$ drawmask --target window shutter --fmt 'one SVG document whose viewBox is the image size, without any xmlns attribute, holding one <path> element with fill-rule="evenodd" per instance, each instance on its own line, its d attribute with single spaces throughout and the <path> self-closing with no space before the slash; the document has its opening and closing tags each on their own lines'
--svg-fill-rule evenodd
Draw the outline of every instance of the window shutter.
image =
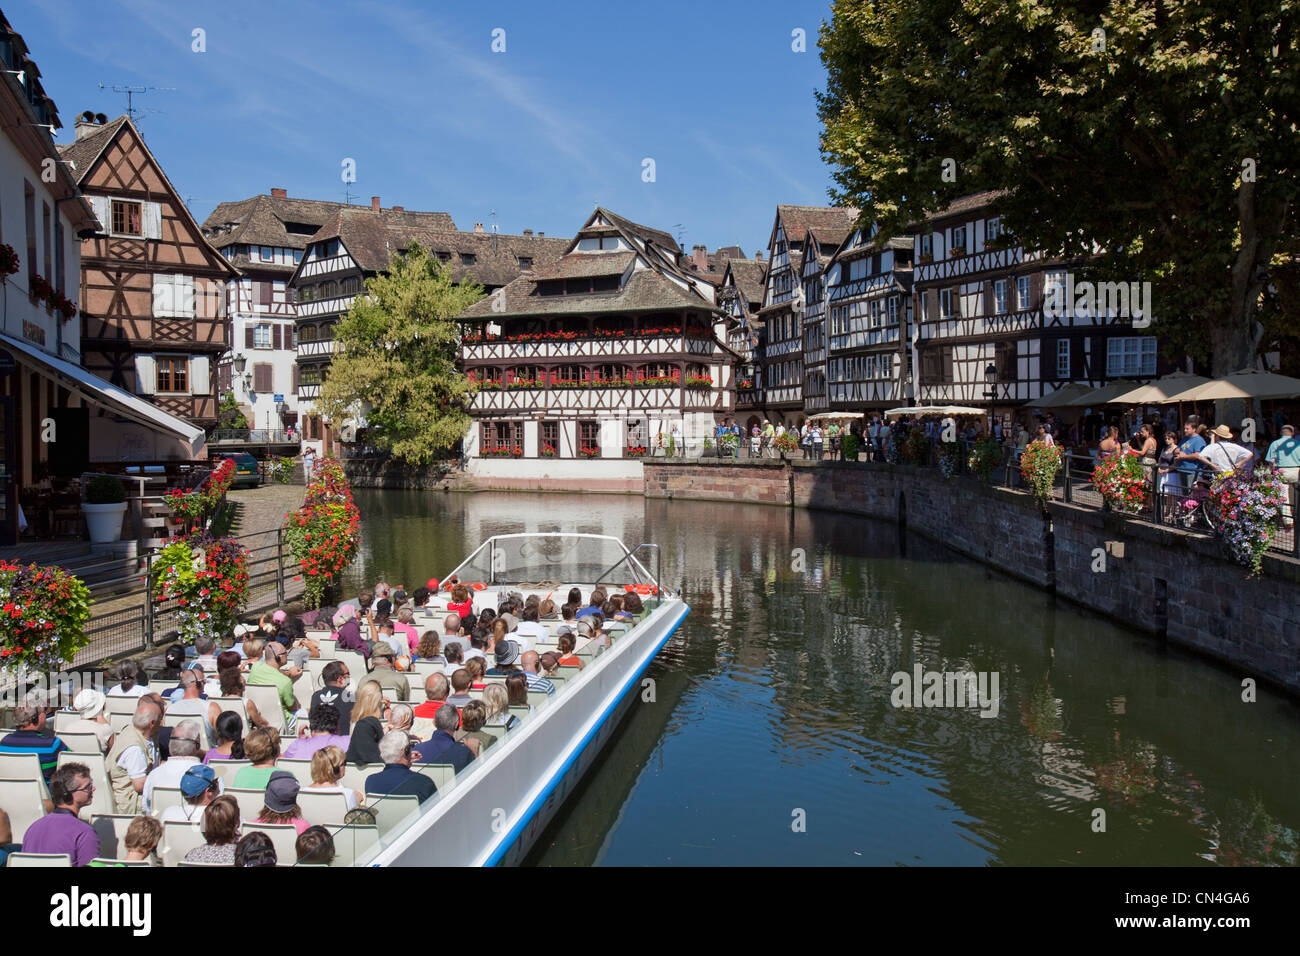
<svg viewBox="0 0 1300 956">
<path fill-rule="evenodd" d="M 927 290 L 926 294 L 927 318 L 932 321 L 938 320 L 939 316 L 939 289 Z"/>
<path fill-rule="evenodd" d="M 136 393 L 140 395 L 153 395 L 156 390 L 156 363 L 154 357 L 150 355 L 137 355 L 135 359 L 136 377 Z"/>
<path fill-rule="evenodd" d="M 254 390 L 259 393 L 264 394 L 273 394 L 273 366 L 269 363 L 259 363 L 254 366 Z"/>
<path fill-rule="evenodd" d="M 190 361 L 191 394 L 197 396 L 208 395 L 210 391 L 210 358 L 206 356 L 194 356 Z"/>
<path fill-rule="evenodd" d="M 279 350 L 282 348 L 282 326 L 277 322 L 273 327 L 272 345 L 274 349 Z"/>
<path fill-rule="evenodd" d="M 292 391 L 295 396 L 299 390 L 300 370 L 299 366 L 295 363 L 292 369 Z"/>
<path fill-rule="evenodd" d="M 159 203 L 153 202 L 143 202 L 142 206 L 143 212 L 143 228 L 144 238 L 151 239 L 161 239 L 161 207 Z"/>
<path fill-rule="evenodd" d="M 994 284 L 993 280 L 989 280 L 984 285 L 984 296 L 983 315 L 987 317 L 995 315 L 995 306 L 996 298 L 994 292 Z"/>
<path fill-rule="evenodd" d="M 1039 271 L 1032 274 L 1030 278 L 1030 308 L 1034 311 L 1039 311 L 1044 307 L 1043 298 L 1045 277 L 1043 272 Z"/>
<path fill-rule="evenodd" d="M 101 225 L 101 232 L 108 233 L 111 227 L 110 205 L 110 201 L 108 197 L 87 197 Z"/>
<path fill-rule="evenodd" d="M 255 332 L 254 327 L 251 323 L 246 325 L 244 330 L 245 334 L 244 339 L 244 344 L 246 349 L 251 349 L 255 348 Z"/>
<path fill-rule="evenodd" d="M 224 393 L 231 390 L 233 370 L 230 364 L 226 363 L 218 366 L 218 392 Z"/>
<path fill-rule="evenodd" d="M 267 308 L 271 307 L 272 301 L 272 284 L 268 281 L 256 281 L 256 285 L 258 290 L 258 300 L 260 305 Z"/>
<path fill-rule="evenodd" d="M 167 275 L 153 275 L 153 317 L 158 318 L 174 317 L 176 313 L 175 293 L 176 289 L 173 276 Z"/>
<path fill-rule="evenodd" d="M 176 298 L 175 305 L 175 313 L 181 317 L 194 318 L 196 314 L 195 292 L 194 285 L 194 276 L 178 275 L 173 277 Z"/>
</svg>

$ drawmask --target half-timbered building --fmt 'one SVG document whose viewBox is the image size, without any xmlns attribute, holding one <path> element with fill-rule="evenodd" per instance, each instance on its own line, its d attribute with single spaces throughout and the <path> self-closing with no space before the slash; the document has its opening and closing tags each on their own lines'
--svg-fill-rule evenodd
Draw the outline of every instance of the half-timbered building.
<svg viewBox="0 0 1300 956">
<path fill-rule="evenodd" d="M 804 412 L 812 414 L 827 411 L 829 398 L 827 376 L 826 269 L 832 256 L 853 226 L 846 218 L 823 217 L 808 227 L 803 237 L 800 279 L 802 290 L 803 385 L 802 390 Z"/>
<path fill-rule="evenodd" d="M 298 384 L 303 444 L 321 454 L 333 454 L 337 440 L 353 438 L 355 424 L 326 422 L 314 406 L 328 373 L 334 345 L 333 327 L 364 288 L 364 281 L 387 270 L 394 254 L 403 253 L 416 242 L 451 268 L 454 281 L 472 280 L 491 292 L 504 286 L 525 271 L 554 263 L 568 242 L 528 230 L 520 236 L 485 231 L 481 222 L 471 231 L 460 231 L 446 212 L 410 212 L 399 206 L 383 209 L 375 196 L 370 207 L 342 207 L 312 236 L 289 282 L 296 302 Z"/>
<path fill-rule="evenodd" d="M 537 463 L 511 470 L 539 477 L 559 474 L 572 459 L 621 459 L 641 449 L 653 450 L 676 429 L 688 443 L 712 434 L 714 423 L 734 412 L 734 353 L 723 344 L 725 314 L 714 304 L 715 286 L 693 275 L 675 241 L 665 232 L 645 227 L 598 206 L 554 264 L 533 269 L 463 312 L 462 367 L 479 384 L 470 409 L 476 423 L 464 445 L 472 466 L 486 473 L 493 457 L 521 457 Z M 585 471 L 596 482 L 604 473 Z"/>
<path fill-rule="evenodd" d="M 916 229 L 913 303 L 916 318 L 917 404 L 990 404 L 996 417 L 1009 418 L 1016 409 L 1071 382 L 1099 386 L 1114 378 L 1150 378 L 1168 369 L 1158 363 L 1156 337 L 1133 325 L 1131 318 L 1114 309 L 1060 308 L 1080 263 L 1054 260 L 1037 251 L 1027 250 L 1005 233 L 997 208 L 997 192 L 984 192 L 960 198 Z"/>
<path fill-rule="evenodd" d="M 855 228 L 833 253 L 824 271 L 826 306 L 826 365 L 827 409 L 831 411 L 859 412 L 905 405 L 912 394 L 911 376 L 913 364 L 911 350 L 912 302 L 911 293 L 913 241 L 911 237 L 895 237 L 881 243 L 876 229 Z"/>
<path fill-rule="evenodd" d="M 839 244 L 856 221 L 858 210 L 846 207 L 813 207 L 780 204 L 769 239 L 767 272 L 763 304 L 757 315 L 764 327 L 761 361 L 762 369 L 759 399 L 764 416 L 775 422 L 796 424 L 804 418 L 805 355 L 806 351 L 804 315 L 807 307 L 804 278 L 804 245 L 810 230 L 817 236 L 824 236 L 828 248 Z M 820 289 L 819 280 L 810 278 L 810 286 Z M 824 331 L 818 311 L 818 329 Z M 819 358 L 823 353 L 823 346 L 816 351 Z M 820 254 L 820 244 L 813 258 Z"/>
<path fill-rule="evenodd" d="M 130 118 L 125 115 L 106 123 L 78 121 L 77 140 L 60 149 L 105 230 L 81 242 L 82 362 L 88 370 L 143 397 L 170 414 L 206 430 L 218 424 L 218 398 L 214 372 L 219 358 L 229 347 L 225 310 L 226 284 L 237 272 L 207 240 Z M 144 455 L 152 436 L 124 434 L 123 454 Z"/>
<path fill-rule="evenodd" d="M 762 305 L 767 262 L 761 258 L 751 259 L 729 259 L 718 294 L 719 306 L 728 317 L 726 343 L 736 355 L 736 416 L 747 428 L 758 422 L 761 369 L 759 354 L 761 326 L 756 314 Z"/>
<path fill-rule="evenodd" d="M 298 422 L 298 384 L 296 308 L 288 282 L 303 257 L 309 241 L 344 205 L 340 203 L 287 197 L 287 190 L 273 187 L 269 195 L 259 195 L 241 201 L 220 203 L 202 224 L 206 237 L 241 273 L 227 285 L 227 314 L 232 349 L 219 366 L 218 381 L 220 392 L 232 391 L 253 430 L 271 432 L 267 439 L 280 437 Z"/>
</svg>

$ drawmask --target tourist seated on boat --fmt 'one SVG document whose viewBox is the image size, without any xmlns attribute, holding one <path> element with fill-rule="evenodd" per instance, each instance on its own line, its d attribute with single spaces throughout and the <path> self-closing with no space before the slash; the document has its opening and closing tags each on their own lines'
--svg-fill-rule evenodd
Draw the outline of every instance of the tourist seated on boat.
<svg viewBox="0 0 1300 956">
<path fill-rule="evenodd" d="M 560 613 L 562 621 L 571 625 L 576 623 L 576 613 L 581 606 L 580 603 L 566 603 L 560 607 Z"/>
<path fill-rule="evenodd" d="M 528 651 L 537 643 L 546 639 L 547 631 L 545 627 L 539 623 L 539 609 L 537 605 L 530 606 L 526 605 L 521 612 L 521 621 L 516 627 L 514 634 L 514 639 L 520 643 L 522 650 Z"/>
<path fill-rule="evenodd" d="M 444 655 L 446 662 L 443 668 L 444 673 L 449 677 L 458 670 L 463 668 L 464 658 L 464 652 L 460 644 L 456 643 L 444 644 Z"/>
<path fill-rule="evenodd" d="M 191 670 L 183 671 L 180 676 L 179 688 L 181 692 L 179 697 L 174 697 L 165 709 L 168 716 L 194 716 L 206 722 L 210 709 L 210 703 L 202 697 L 205 684 L 202 670 L 196 663 Z"/>
<path fill-rule="evenodd" d="M 437 632 L 432 630 L 427 630 L 422 635 L 415 654 L 413 661 L 428 662 L 438 664 L 446 664 L 446 659 L 441 654 L 441 639 Z"/>
<path fill-rule="evenodd" d="M 253 701 L 245 697 L 246 683 L 244 675 L 240 668 L 238 655 L 233 651 L 226 651 L 217 657 L 219 663 L 218 678 L 220 689 L 220 697 L 216 700 L 210 700 L 208 710 L 208 723 L 215 728 L 222 711 L 220 703 L 221 698 L 241 699 L 250 722 L 253 726 L 264 727 L 269 726 L 268 721 L 261 715 Z"/>
<path fill-rule="evenodd" d="M 474 759 L 474 753 L 462 743 L 458 742 L 454 736 L 460 725 L 460 712 L 448 702 L 440 708 L 434 718 L 435 731 L 429 740 L 416 746 L 413 751 L 413 762 L 428 763 L 451 764 L 458 773 Z"/>
<path fill-rule="evenodd" d="M 261 659 L 250 666 L 248 674 L 248 682 L 256 684 L 268 684 L 276 686 L 285 725 L 292 728 L 300 705 L 294 696 L 293 683 L 302 673 L 301 667 L 285 667 L 288 663 L 287 648 L 278 642 L 272 641 L 265 645 Z"/>
<path fill-rule="evenodd" d="M 252 729 L 244 740 L 245 759 L 251 760 L 251 765 L 238 770 L 230 786 L 236 789 L 248 789 L 263 790 L 271 776 L 275 771 L 275 764 L 280 755 L 281 745 L 279 731 L 272 727 Z"/>
<path fill-rule="evenodd" d="M 427 606 L 431 592 L 427 586 L 422 586 L 414 589 L 411 594 L 411 603 L 414 608 L 418 609 L 422 609 Z"/>
<path fill-rule="evenodd" d="M 108 691 L 110 696 L 132 696 L 139 697 L 148 692 L 147 681 L 142 669 L 137 662 L 128 659 L 120 662 L 114 670 L 114 679 L 118 681 L 117 685 Z"/>
<path fill-rule="evenodd" d="M 404 635 L 406 642 L 406 648 L 398 648 L 399 653 L 414 654 L 418 648 L 420 636 L 414 624 L 414 612 L 410 606 L 404 606 L 396 611 L 396 619 L 393 625 L 395 634 Z"/>
<path fill-rule="evenodd" d="M 570 588 L 567 597 L 566 604 L 574 606 L 576 608 L 581 607 L 583 602 L 581 590 L 576 586 Z"/>
<path fill-rule="evenodd" d="M 464 652 L 465 661 L 472 659 L 485 659 L 489 652 L 489 648 L 494 642 L 489 630 L 475 626 L 469 632 L 469 646 Z"/>
<path fill-rule="evenodd" d="M 459 708 L 464 706 L 471 698 L 469 693 L 472 683 L 470 672 L 462 667 L 454 672 L 450 678 L 452 693 L 448 696 L 447 701 Z"/>
<path fill-rule="evenodd" d="M 358 690 L 352 712 L 351 737 L 347 751 L 347 762 L 355 764 L 368 764 L 381 762 L 379 742 L 386 732 L 385 726 L 387 706 L 382 686 L 373 680 L 367 679 Z"/>
<path fill-rule="evenodd" d="M 309 735 L 296 740 L 287 747 L 284 754 L 285 759 L 310 759 L 315 752 L 326 746 L 335 746 L 346 749 L 350 741 L 349 736 L 339 735 L 340 719 L 340 709 L 332 704 L 325 703 L 314 706 L 309 717 Z"/>
<path fill-rule="evenodd" d="M 489 639 L 484 649 L 484 653 L 494 653 L 496 645 L 507 639 L 511 633 L 510 626 L 510 616 L 508 612 L 499 615 L 494 620 L 489 630 Z"/>
<path fill-rule="evenodd" d="M 363 803 L 363 795 L 353 788 L 343 786 L 341 781 L 346 771 L 346 755 L 343 749 L 333 744 L 317 750 L 311 757 L 311 771 L 312 783 L 306 788 L 315 791 L 341 793 L 345 798 L 348 811 Z"/>
<path fill-rule="evenodd" d="M 0 868 L 4 867 L 10 854 L 22 851 L 22 844 L 13 842 L 13 835 L 11 819 L 4 809 L 0 807 Z"/>
<path fill-rule="evenodd" d="M 145 814 L 153 812 L 152 798 L 155 788 L 159 786 L 170 788 L 178 787 L 182 777 L 189 767 L 200 764 L 201 742 L 203 734 L 201 721 L 196 720 L 183 720 L 175 727 L 169 741 L 167 758 L 147 774 L 142 793 L 142 809 Z"/>
<path fill-rule="evenodd" d="M 395 670 L 396 653 L 392 647 L 381 639 L 375 643 L 370 659 L 371 668 L 369 679 L 377 682 L 396 700 L 409 700 L 409 682 L 405 675 Z"/>
<path fill-rule="evenodd" d="M 415 734 L 412 729 L 414 720 L 413 709 L 409 703 L 393 702 L 389 709 L 389 718 L 386 728 L 388 730 L 404 730 L 414 741 L 419 742 L 420 736 Z"/>
<path fill-rule="evenodd" d="M 640 595 L 634 591 L 626 592 L 623 596 L 623 608 L 625 613 L 634 619 L 644 612 L 644 606 Z"/>
<path fill-rule="evenodd" d="M 471 658 L 464 663 L 464 668 L 470 672 L 471 678 L 471 690 L 482 690 L 485 685 L 484 677 L 487 670 L 487 665 L 484 657 L 480 656 Z"/>
<path fill-rule="evenodd" d="M 520 664 L 526 679 L 529 690 L 541 690 L 551 694 L 555 694 L 555 687 L 553 683 L 540 673 L 540 656 L 535 650 L 529 650 L 520 655 Z"/>
<path fill-rule="evenodd" d="M 245 759 L 243 747 L 243 719 L 235 711 L 226 711 L 219 715 L 214 726 L 214 746 L 206 752 L 202 762 L 208 764 L 215 760 L 235 759 L 240 760 Z"/>
<path fill-rule="evenodd" d="M 276 867 L 278 863 L 277 856 L 272 840 L 265 832 L 253 831 L 243 836 L 234 847 L 233 866 L 238 868 L 259 867 Z"/>
<path fill-rule="evenodd" d="M 45 781 L 48 786 L 57 765 L 59 754 L 68 750 L 66 744 L 54 735 L 47 723 L 50 709 L 45 706 L 47 698 L 44 691 L 35 688 L 24 697 L 24 702 L 14 708 L 13 717 L 17 729 L 0 739 L 0 754 L 23 754 L 32 753 L 36 755 Z"/>
<path fill-rule="evenodd" d="M 216 655 L 216 640 L 210 636 L 204 635 L 196 638 L 194 644 L 196 654 L 195 662 L 199 664 L 208 677 L 215 676 L 217 670 Z"/>
<path fill-rule="evenodd" d="M 495 665 L 486 672 L 488 676 L 508 676 L 519 672 L 518 664 L 521 653 L 520 643 L 514 640 L 507 639 L 499 642 L 496 646 L 494 654 L 495 658 Z"/>
<path fill-rule="evenodd" d="M 582 667 L 583 663 L 575 654 L 576 641 L 574 635 L 569 632 L 563 632 L 558 635 L 557 641 L 559 653 L 559 664 L 564 666 L 575 665 Z"/>
<path fill-rule="evenodd" d="M 400 731 L 393 731 L 384 735 L 378 747 L 382 761 L 385 765 L 384 770 L 366 777 L 366 794 L 385 795 L 398 795 L 415 794 L 422 803 L 435 796 L 436 787 L 431 779 L 410 769 L 414 748 L 407 734 Z"/>
<path fill-rule="evenodd" d="M 69 723 L 66 728 L 68 733 L 92 733 L 96 735 L 101 752 L 106 754 L 111 748 L 114 736 L 111 724 L 106 715 L 106 695 L 92 688 L 86 688 L 78 692 L 73 702 L 73 708 L 78 714 L 78 719 Z"/>
<path fill-rule="evenodd" d="M 521 671 L 510 674 L 506 679 L 505 683 L 509 706 L 527 706 L 531 709 L 527 696 L 527 681 L 525 676 Z"/>
<path fill-rule="evenodd" d="M 321 678 L 324 686 L 312 695 L 309 716 L 321 705 L 331 705 L 338 710 L 339 717 L 338 726 L 339 730 L 350 730 L 352 719 L 352 710 L 355 698 L 350 687 L 351 675 L 347 665 L 341 661 L 335 660 L 327 663 L 322 670 Z"/>
<path fill-rule="evenodd" d="M 256 822 L 271 824 L 292 824 L 300 835 L 311 825 L 302 817 L 302 811 L 297 801 L 301 786 L 295 775 L 287 771 L 275 770 L 269 778 L 265 790 L 264 804 Z"/>
<path fill-rule="evenodd" d="M 201 763 L 190 766 L 182 776 L 178 785 L 182 795 L 182 803 L 178 805 L 173 804 L 165 808 L 159 818 L 163 822 L 169 821 L 199 823 L 203 818 L 206 807 L 221 794 L 222 784 L 211 767 Z"/>
<path fill-rule="evenodd" d="M 548 678 L 557 676 L 559 669 L 559 654 L 552 651 L 546 651 L 540 655 L 539 662 L 539 668 L 542 676 Z"/>
<path fill-rule="evenodd" d="M 287 648 L 290 663 L 299 668 L 305 667 L 307 660 L 320 657 L 319 643 L 306 635 L 305 625 L 299 617 L 291 616 L 281 622 L 273 638 Z"/>
<path fill-rule="evenodd" d="M 323 865 L 331 864 L 336 854 L 333 838 L 329 830 L 325 826 L 316 825 L 310 827 L 299 835 L 295 843 L 296 862 L 300 864 Z"/>
<path fill-rule="evenodd" d="M 607 599 L 607 594 L 603 589 L 597 588 L 592 592 L 590 600 L 587 606 L 580 609 L 576 615 L 579 619 L 588 615 L 600 613 L 602 607 Z"/>
<path fill-rule="evenodd" d="M 434 673 L 427 676 L 424 684 L 426 695 L 426 701 L 417 706 L 414 711 L 414 716 L 418 719 L 433 719 L 439 707 L 445 703 L 450 691 L 450 682 L 448 676 L 442 673 Z"/>
<path fill-rule="evenodd" d="M 457 584 L 452 588 L 451 599 L 448 604 L 448 611 L 464 617 L 472 616 L 474 612 L 472 599 L 469 589 L 463 584 Z"/>
<path fill-rule="evenodd" d="M 509 713 L 509 695 L 504 683 L 498 682 L 488 683 L 483 692 L 483 702 L 486 708 L 486 726 L 503 726 L 509 731 L 518 724 L 518 718 Z"/>
<path fill-rule="evenodd" d="M 461 729 L 455 734 L 457 741 L 465 745 L 477 758 L 497 739 L 482 729 L 486 721 L 487 710 L 483 700 L 472 700 L 461 712 Z"/>
<path fill-rule="evenodd" d="M 462 651 L 466 650 L 469 646 L 468 630 L 460 616 L 454 613 L 449 613 L 444 618 L 442 644 L 444 651 L 452 644 L 458 645 Z"/>
<path fill-rule="evenodd" d="M 557 620 L 559 617 L 556 603 L 549 597 L 540 601 L 538 607 L 539 620 Z"/>
<path fill-rule="evenodd" d="M 395 616 L 398 610 L 409 603 L 410 599 L 405 589 L 399 586 L 391 592 L 390 599 L 392 603 L 392 612 Z"/>
<path fill-rule="evenodd" d="M 88 765 L 74 761 L 57 768 L 48 779 L 50 795 L 56 810 L 37 819 L 28 826 L 23 841 L 23 851 L 30 853 L 65 853 L 71 857 L 72 866 L 85 866 L 99 854 L 99 838 L 92 826 L 79 818 L 79 814 L 93 799 L 94 786 Z"/>
<path fill-rule="evenodd" d="M 233 796 L 223 795 L 213 800 L 204 810 L 201 829 L 206 844 L 192 849 L 184 857 L 184 862 L 210 863 L 230 866 L 234 864 L 236 847 L 239 837 L 240 819 L 238 802 Z"/>
<path fill-rule="evenodd" d="M 577 622 L 576 631 L 577 638 L 585 638 L 589 641 L 604 646 L 609 646 L 609 641 L 603 630 L 604 618 L 598 611 L 596 614 L 587 615 Z"/>
<path fill-rule="evenodd" d="M 373 612 L 377 612 L 381 609 L 380 602 L 387 602 L 388 609 L 392 608 L 389 600 L 390 588 L 386 582 L 381 581 L 376 583 L 372 593 L 372 598 L 370 603 L 362 604 L 362 607 L 366 607 Z"/>
<path fill-rule="evenodd" d="M 343 605 L 338 610 L 333 619 L 338 649 L 357 651 L 368 659 L 370 651 L 370 646 L 361 636 L 360 622 L 357 617 L 357 608 L 351 605 Z"/>
<path fill-rule="evenodd" d="M 152 865 L 159 865 L 154 855 L 163 835 L 162 822 L 151 816 L 139 816 L 131 821 L 123 838 L 124 854 L 120 857 L 123 861 L 132 862 L 148 861 Z M 93 863 L 89 866 L 98 867 L 123 866 L 122 863 Z"/>
<path fill-rule="evenodd" d="M 614 594 L 610 596 L 602 610 L 604 617 L 608 620 L 616 620 L 630 623 L 635 620 L 634 616 L 625 610 L 625 599 L 623 595 Z"/>
<path fill-rule="evenodd" d="M 484 608 L 477 617 L 477 625 L 483 629 L 490 630 L 497 613 L 495 609 L 489 608 Z"/>
</svg>

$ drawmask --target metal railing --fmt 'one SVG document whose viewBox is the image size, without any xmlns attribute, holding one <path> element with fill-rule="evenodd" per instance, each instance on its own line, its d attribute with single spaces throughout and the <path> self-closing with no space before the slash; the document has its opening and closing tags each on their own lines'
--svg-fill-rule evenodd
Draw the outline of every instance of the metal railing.
<svg viewBox="0 0 1300 956">
<path fill-rule="evenodd" d="M 209 444 L 225 442 L 245 442 L 251 444 L 281 444 L 294 443 L 300 441 L 300 435 L 296 432 L 291 432 L 281 429 L 216 429 L 208 439 Z"/>
</svg>

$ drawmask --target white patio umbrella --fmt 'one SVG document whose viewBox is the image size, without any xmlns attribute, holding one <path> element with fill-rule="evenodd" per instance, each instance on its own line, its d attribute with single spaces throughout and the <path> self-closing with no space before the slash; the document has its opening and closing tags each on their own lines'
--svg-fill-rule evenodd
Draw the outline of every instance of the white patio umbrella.
<svg viewBox="0 0 1300 956">
<path fill-rule="evenodd" d="M 886 417 L 901 417 L 911 415 L 943 415 L 947 416 L 966 415 L 977 415 L 984 416 L 988 414 L 988 410 L 984 408 L 952 405 L 928 406 L 900 407 L 887 410 L 883 413 Z"/>
<path fill-rule="evenodd" d="M 1191 401 L 1211 401 L 1235 399 L 1269 399 L 1288 398 L 1300 395 L 1300 379 L 1260 370 L 1245 369 L 1185 390 L 1168 398 L 1168 402 Z"/>
<path fill-rule="evenodd" d="M 1173 396 L 1207 383 L 1211 380 L 1205 377 L 1181 371 L 1176 371 L 1144 385 L 1138 386 L 1117 396 L 1111 400 L 1114 404 L 1137 405 L 1171 404 L 1177 401 Z"/>
</svg>

